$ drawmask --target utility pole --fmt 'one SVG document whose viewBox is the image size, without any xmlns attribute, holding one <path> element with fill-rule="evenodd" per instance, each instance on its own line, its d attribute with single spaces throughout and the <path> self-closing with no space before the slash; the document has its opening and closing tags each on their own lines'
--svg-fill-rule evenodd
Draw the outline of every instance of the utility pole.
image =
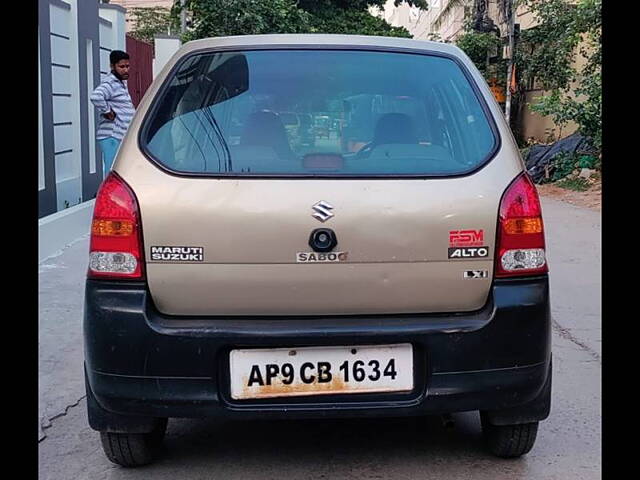
<svg viewBox="0 0 640 480">
<path fill-rule="evenodd" d="M 181 34 L 184 34 L 186 30 L 186 13 L 185 6 L 186 0 L 181 0 Z"/>
<path fill-rule="evenodd" d="M 510 83 L 512 74 L 514 54 L 514 32 L 515 16 L 513 0 L 510 0 L 508 8 L 508 45 L 509 43 L 508 52 L 508 65 L 507 72 L 506 91 L 505 114 L 507 122 L 509 125 L 511 110 L 511 96 Z"/>
</svg>

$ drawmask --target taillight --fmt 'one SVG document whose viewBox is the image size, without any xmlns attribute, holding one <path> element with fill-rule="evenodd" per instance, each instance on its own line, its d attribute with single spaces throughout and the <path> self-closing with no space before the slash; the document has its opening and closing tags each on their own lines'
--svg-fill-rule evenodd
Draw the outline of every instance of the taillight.
<svg viewBox="0 0 640 480">
<path fill-rule="evenodd" d="M 90 254 L 88 276 L 94 278 L 143 279 L 143 269 L 141 225 L 137 201 L 130 187 L 116 173 L 111 172 L 100 186 L 95 203 L 91 229 Z"/>
<path fill-rule="evenodd" d="M 548 272 L 545 254 L 545 246 L 543 222 L 538 194 L 535 186 L 529 176 L 525 173 L 516 178 L 508 188 L 503 196 L 500 206 L 497 244 L 496 277 L 508 277 L 540 274 Z"/>
</svg>

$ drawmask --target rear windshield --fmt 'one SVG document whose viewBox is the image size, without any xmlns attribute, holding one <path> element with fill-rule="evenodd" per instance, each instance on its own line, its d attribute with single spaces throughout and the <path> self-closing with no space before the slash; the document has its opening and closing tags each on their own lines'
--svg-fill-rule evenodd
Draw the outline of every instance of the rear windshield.
<svg viewBox="0 0 640 480">
<path fill-rule="evenodd" d="M 441 56 L 387 52 L 323 50 L 264 50 L 197 54 L 187 57 L 174 72 L 145 120 L 141 136 L 141 145 L 148 155 L 169 170 L 188 174 L 235 175 L 414 175 L 437 176 L 458 175 L 475 169 L 488 159 L 496 143 L 490 124 L 468 79 L 453 60 Z"/>
</svg>

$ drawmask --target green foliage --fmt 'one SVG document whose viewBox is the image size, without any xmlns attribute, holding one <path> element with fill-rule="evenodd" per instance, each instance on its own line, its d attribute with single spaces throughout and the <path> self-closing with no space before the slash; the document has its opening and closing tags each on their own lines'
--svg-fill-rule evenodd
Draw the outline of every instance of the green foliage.
<svg viewBox="0 0 640 480">
<path fill-rule="evenodd" d="M 579 157 L 577 164 L 578 167 L 581 168 L 595 169 L 599 167 L 598 163 L 599 163 L 598 159 L 596 157 L 589 155 L 584 155 Z"/>
<path fill-rule="evenodd" d="M 404 27 L 394 27 L 390 25 L 383 19 L 374 16 L 369 13 L 368 8 L 373 7 L 383 8 L 386 2 L 385 0 L 299 0 L 298 6 L 310 14 L 314 32 L 323 33 L 374 35 L 412 38 L 409 33 Z M 427 10 L 428 6 L 426 0 L 410 0 L 405 3 Z M 395 0 L 394 5 L 399 6 L 403 0 Z"/>
<path fill-rule="evenodd" d="M 166 34 L 170 33 L 174 34 L 179 32 L 180 23 L 177 15 L 171 13 L 170 9 L 162 7 L 151 7 L 143 8 L 140 7 L 128 9 L 131 18 L 135 25 L 134 29 L 130 33 L 131 37 L 153 44 L 155 35 L 161 33 Z"/>
<path fill-rule="evenodd" d="M 487 57 L 488 53 L 499 51 L 501 45 L 501 41 L 499 37 L 493 33 L 486 33 L 467 31 L 456 39 L 456 45 L 464 51 L 483 75 L 487 79 L 494 77 L 500 79 L 503 85 L 505 81 L 506 69 L 503 75 L 498 75 L 495 65 L 487 67 Z M 504 61 L 496 67 L 501 70 L 507 65 Z"/>
<path fill-rule="evenodd" d="M 354 10 L 363 11 L 372 6 L 383 8 L 386 3 L 386 0 L 298 0 L 297 4 L 301 8 L 308 11 L 331 10 L 335 8 L 339 8 L 345 10 Z M 428 0 L 405 0 L 409 5 L 418 7 L 425 10 L 428 10 Z M 399 6 L 404 0 L 394 0 L 394 5 Z"/>
<path fill-rule="evenodd" d="M 566 87 L 571 81 L 574 75 L 571 65 L 575 57 L 576 48 L 580 42 L 581 34 L 576 27 L 575 20 L 575 5 L 565 0 L 522 0 L 523 4 L 532 12 L 538 23 L 535 27 L 522 31 L 516 53 L 516 64 L 521 67 L 521 73 L 524 78 L 535 77 L 543 89 L 550 90 Z"/>
<path fill-rule="evenodd" d="M 372 16 L 366 9 L 361 11 L 349 9 L 334 8 L 332 9 L 316 10 L 311 13 L 312 25 L 312 31 L 316 33 L 350 34 L 384 36 L 412 38 L 409 33 L 404 27 L 394 27 L 388 24 L 384 19 Z"/>
<path fill-rule="evenodd" d="M 585 191 L 589 189 L 590 185 L 589 180 L 582 178 L 574 178 L 572 179 L 565 179 L 557 183 L 558 186 L 567 189 L 577 191 Z"/>
<path fill-rule="evenodd" d="M 568 152 L 562 152 L 554 157 L 553 163 L 554 169 L 553 174 L 551 178 L 552 181 L 556 181 L 562 179 L 566 177 L 574 171 L 577 167 L 578 159 L 578 155 Z"/>
<path fill-rule="evenodd" d="M 599 170 L 601 166 L 599 158 L 581 153 L 577 152 L 562 152 L 555 155 L 547 167 L 549 172 L 541 183 L 545 183 L 554 182 L 562 180 L 573 181 L 574 179 L 566 178 L 575 171 L 583 168 Z M 523 153 L 523 158 L 527 157 Z"/>
<path fill-rule="evenodd" d="M 383 7 L 386 0 L 205 0 L 187 0 L 186 8 L 190 13 L 192 20 L 191 28 L 185 36 L 184 41 L 216 36 L 280 33 L 333 33 L 411 37 L 406 29 L 392 26 L 382 19 L 371 15 L 367 9 L 371 6 Z M 408 4 L 427 9 L 427 0 L 407 0 Z M 403 0 L 396 0 L 394 4 L 399 5 Z"/>
<path fill-rule="evenodd" d="M 558 126 L 562 126 L 572 121 L 578 124 L 580 132 L 593 140 L 598 149 L 601 145 L 601 102 L 602 92 L 601 69 L 601 0 L 580 0 L 576 5 L 565 0 L 522 0 L 539 22 L 537 26 L 522 32 L 521 41 L 516 53 L 516 63 L 520 68 L 521 80 L 526 83 L 535 78 L 542 88 L 550 91 L 550 94 L 541 98 L 532 106 L 533 110 L 545 115 L 550 115 Z M 578 54 L 587 60 L 579 72 L 572 65 Z M 578 49 L 581 41 L 585 43 Z"/>
<path fill-rule="evenodd" d="M 298 8 L 292 0 L 271 0 L 267 1 L 255 0 L 188 0 L 187 8 L 191 15 L 192 21 L 191 29 L 184 36 L 186 41 L 209 37 L 239 35 L 277 33 L 295 33 L 308 32 L 311 28 L 311 19 L 308 13 Z"/>
</svg>

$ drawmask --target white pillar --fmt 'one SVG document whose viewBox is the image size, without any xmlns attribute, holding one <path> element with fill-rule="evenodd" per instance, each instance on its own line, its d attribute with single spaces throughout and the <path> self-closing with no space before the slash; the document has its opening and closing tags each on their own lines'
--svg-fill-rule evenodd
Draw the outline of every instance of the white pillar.
<svg viewBox="0 0 640 480">
<path fill-rule="evenodd" d="M 180 37 L 167 35 L 156 35 L 154 39 L 154 46 L 155 54 L 153 62 L 153 77 L 156 77 L 176 51 L 180 48 L 181 44 Z"/>
<path fill-rule="evenodd" d="M 99 6 L 99 16 L 112 23 L 112 28 L 111 30 L 113 37 L 111 44 L 113 49 L 116 50 L 126 51 L 126 24 L 125 19 L 126 9 L 118 5 L 112 4 L 101 4 Z"/>
</svg>

